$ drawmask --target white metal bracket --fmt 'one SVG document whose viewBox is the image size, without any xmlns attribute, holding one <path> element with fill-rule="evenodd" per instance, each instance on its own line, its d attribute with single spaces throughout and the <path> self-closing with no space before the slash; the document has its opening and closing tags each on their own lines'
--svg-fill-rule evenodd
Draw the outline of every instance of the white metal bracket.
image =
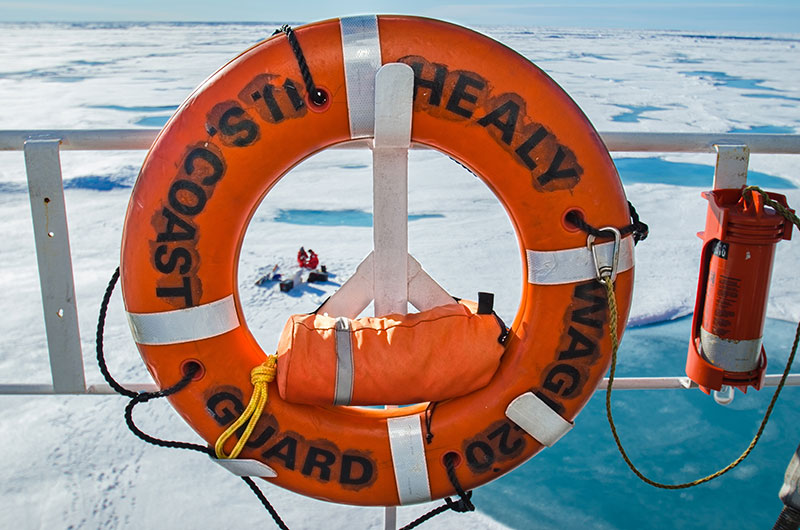
<svg viewBox="0 0 800 530">
<path fill-rule="evenodd" d="M 221 459 L 210 457 L 211 460 L 236 476 L 245 477 L 255 477 L 274 478 L 278 476 L 277 472 L 271 467 L 260 461 L 252 459 Z"/>
<path fill-rule="evenodd" d="M 737 145 L 715 144 L 714 147 L 717 152 L 717 158 L 714 178 L 713 189 L 737 189 L 746 185 L 748 169 L 750 149 L 747 145 Z"/>
<path fill-rule="evenodd" d="M 409 301 L 419 311 L 454 302 L 453 298 L 424 271 L 421 266 L 408 252 L 408 150 L 411 145 L 414 76 L 411 67 L 400 63 L 390 63 L 381 67 L 376 74 L 375 103 L 375 122 L 373 150 L 373 250 L 359 265 L 355 273 L 320 309 L 319 313 L 356 318 L 374 299 L 374 313 L 379 316 L 391 313 L 406 314 Z"/>
</svg>

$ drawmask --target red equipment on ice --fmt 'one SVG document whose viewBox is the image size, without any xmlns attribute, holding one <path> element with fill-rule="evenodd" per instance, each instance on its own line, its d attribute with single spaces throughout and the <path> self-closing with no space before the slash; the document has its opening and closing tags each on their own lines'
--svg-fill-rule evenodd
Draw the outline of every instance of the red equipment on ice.
<svg viewBox="0 0 800 530">
<path fill-rule="evenodd" d="M 716 189 L 702 194 L 709 202 L 705 230 L 697 235 L 703 239 L 703 247 L 697 295 L 686 367 L 686 373 L 705 393 L 722 390 L 723 384 L 746 392 L 748 385 L 759 390 L 763 382 L 767 361 L 762 339 L 775 245 L 782 239 L 791 239 L 792 224 L 771 208 L 765 207 L 763 197 L 755 192 L 742 195 L 742 189 Z M 786 200 L 783 195 L 768 193 L 770 198 L 786 207 Z"/>
</svg>

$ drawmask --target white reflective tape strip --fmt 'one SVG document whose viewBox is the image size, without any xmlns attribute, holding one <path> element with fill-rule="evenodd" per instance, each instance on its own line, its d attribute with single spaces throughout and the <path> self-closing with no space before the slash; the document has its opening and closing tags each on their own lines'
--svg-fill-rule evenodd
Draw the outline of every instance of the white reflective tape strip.
<svg viewBox="0 0 800 530">
<path fill-rule="evenodd" d="M 340 19 L 347 96 L 351 138 L 374 137 L 375 98 L 375 76 L 382 63 L 377 20 L 377 16 L 364 16 L 348 17 Z"/>
<path fill-rule="evenodd" d="M 566 420 L 551 408 L 543 401 L 531 392 L 527 392 L 514 399 L 508 406 L 506 410 L 506 416 L 536 440 L 547 447 L 554 445 L 562 436 L 572 429 L 574 424 Z"/>
<path fill-rule="evenodd" d="M 352 345 L 351 320 L 343 316 L 336 319 L 335 330 L 335 340 L 337 359 L 337 369 L 335 386 L 334 405 L 348 405 L 352 402 L 353 379 L 353 356 Z"/>
<path fill-rule="evenodd" d="M 222 299 L 206 304 L 179 310 L 154 313 L 127 313 L 128 319 L 134 339 L 137 343 L 145 345 L 162 345 L 196 341 L 220 335 L 235 329 L 240 325 L 233 294 Z"/>
<path fill-rule="evenodd" d="M 209 458 L 213 461 L 236 476 L 245 477 L 255 477 L 274 478 L 278 476 L 277 472 L 274 469 L 260 461 L 252 459 L 218 459 L 214 457 Z"/>
<path fill-rule="evenodd" d="M 403 505 L 430 501 L 431 497 L 427 466 L 423 440 L 422 423 L 419 415 L 387 418 L 387 425 L 394 469 L 396 480 L 399 503 Z"/>
<path fill-rule="evenodd" d="M 596 278 L 597 274 L 592 253 L 587 246 L 555 251 L 544 251 L 526 250 L 528 271 L 528 282 L 532 284 L 545 285 L 554 285 L 580 282 Z M 634 248 L 633 237 L 628 236 L 621 239 L 617 274 L 634 268 Z M 614 242 L 607 242 L 596 245 L 597 254 L 602 263 L 612 263 Z"/>
</svg>

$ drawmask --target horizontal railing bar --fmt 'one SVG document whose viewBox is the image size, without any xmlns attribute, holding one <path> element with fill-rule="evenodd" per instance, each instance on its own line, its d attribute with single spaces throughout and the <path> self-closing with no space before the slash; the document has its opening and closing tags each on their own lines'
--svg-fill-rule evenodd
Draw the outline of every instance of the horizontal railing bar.
<svg viewBox="0 0 800 530">
<path fill-rule="evenodd" d="M 760 134 L 738 133 L 678 133 L 630 132 L 599 132 L 609 151 L 620 152 L 715 152 L 714 145 L 747 145 L 751 153 L 774 154 L 800 154 L 800 135 L 792 134 Z"/>
<path fill-rule="evenodd" d="M 599 132 L 609 151 L 620 152 L 705 152 L 714 153 L 714 144 L 746 144 L 752 153 L 777 154 L 800 154 L 800 135 L 793 134 L 705 133 L 612 132 Z M 54 130 L 0 130 L 0 151 L 11 151 L 22 150 L 25 141 L 31 139 L 61 139 L 61 150 L 148 150 L 161 129 L 56 129 Z M 341 148 L 368 147 L 371 142 L 362 140 L 340 144 Z M 414 148 L 423 148 L 420 144 Z"/>
<path fill-rule="evenodd" d="M 697 388 L 696 384 L 692 383 L 685 377 L 616 377 L 613 390 L 656 390 Z M 0 384 L 0 395 L 56 395 L 52 385 L 42 384 Z M 116 393 L 108 384 L 93 384 L 87 386 L 86 391 L 81 393 L 69 393 L 73 395 L 108 395 Z M 155 384 L 136 383 L 134 384 L 123 384 L 124 387 L 136 392 L 153 392 L 158 390 Z M 765 375 L 764 387 L 776 387 L 781 379 L 782 374 Z M 785 386 L 800 386 L 800 373 L 788 375 Z M 602 382 L 598 385 L 597 390 L 606 390 L 608 379 L 604 378 Z"/>
<path fill-rule="evenodd" d="M 0 151 L 11 151 L 22 150 L 25 141 L 32 139 L 61 139 L 60 150 L 81 150 L 85 151 L 102 150 L 148 150 L 161 129 L 58 129 L 56 130 L 0 130 Z"/>
<path fill-rule="evenodd" d="M 59 393 L 55 392 L 53 386 L 48 384 L 0 384 L 0 395 L 111 395 L 117 393 L 107 384 L 95 384 L 87 385 L 85 391 L 81 392 L 73 392 Z M 135 392 L 154 392 L 159 389 L 155 384 L 139 383 L 128 384 L 126 383 L 121 385 Z"/>
<path fill-rule="evenodd" d="M 697 388 L 697 384 L 689 380 L 688 377 L 684 376 L 680 377 L 616 377 L 613 386 L 613 390 L 647 390 L 678 389 Z M 763 387 L 775 387 L 779 384 L 782 374 L 771 374 L 765 376 Z M 800 374 L 789 374 L 785 384 L 787 386 L 800 386 Z M 601 384 L 598 385 L 598 390 L 606 390 L 608 382 L 608 378 L 604 378 Z"/>
</svg>

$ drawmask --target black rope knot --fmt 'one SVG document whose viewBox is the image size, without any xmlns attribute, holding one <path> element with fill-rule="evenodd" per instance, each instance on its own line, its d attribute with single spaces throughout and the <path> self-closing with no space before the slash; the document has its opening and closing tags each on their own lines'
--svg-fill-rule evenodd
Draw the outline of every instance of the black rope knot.
<svg viewBox="0 0 800 530">
<path fill-rule="evenodd" d="M 649 228 L 647 224 L 641 221 L 633 205 L 628 201 L 630 216 L 632 223 L 619 229 L 621 237 L 631 233 L 635 244 L 647 238 L 649 234 Z M 565 215 L 565 220 L 582 231 L 598 238 L 614 238 L 614 233 L 608 230 L 601 230 L 591 225 L 585 221 L 580 213 L 576 210 L 571 210 Z"/>
<path fill-rule="evenodd" d="M 328 94 L 316 86 L 299 42 L 291 26 L 286 24 L 274 31 L 273 36 L 282 33 L 286 34 L 288 40 L 294 54 L 310 100 L 312 104 L 319 107 L 323 106 L 328 100 Z"/>
<path fill-rule="evenodd" d="M 472 491 L 465 492 L 461 485 L 455 472 L 456 463 L 459 458 L 458 454 L 450 452 L 445 455 L 445 464 L 448 478 L 459 497 L 459 502 L 453 502 L 449 497 L 445 499 L 446 505 L 451 509 L 457 512 L 462 513 L 475 510 L 475 506 L 471 501 Z"/>
<path fill-rule="evenodd" d="M 471 501 L 472 493 L 474 492 L 470 491 L 465 493 L 464 497 L 459 499 L 457 502 L 453 501 L 450 497 L 446 497 L 444 500 L 448 508 L 454 511 L 459 513 L 463 513 L 470 512 L 475 510 L 475 506 Z"/>
<path fill-rule="evenodd" d="M 455 466 L 460 457 L 457 453 L 452 452 L 444 454 L 444 462 L 446 469 L 448 478 L 459 497 L 456 502 L 449 497 L 444 498 L 445 503 L 424 514 L 400 529 L 402 530 L 410 530 L 416 527 L 435 516 L 450 510 L 459 513 L 465 513 L 475 511 L 475 507 L 471 500 L 473 491 L 465 492 L 460 484 L 455 472 Z"/>
</svg>

